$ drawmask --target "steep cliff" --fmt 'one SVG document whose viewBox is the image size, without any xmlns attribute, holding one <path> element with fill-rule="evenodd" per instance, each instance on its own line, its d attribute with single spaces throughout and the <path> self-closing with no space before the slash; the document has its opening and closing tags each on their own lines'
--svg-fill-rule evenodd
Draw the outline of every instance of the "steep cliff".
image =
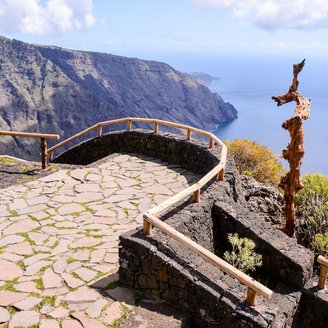
<svg viewBox="0 0 328 328">
<path fill-rule="evenodd" d="M 208 88 L 189 76 L 179 72 L 166 64 L 154 61 L 149 61 L 100 53 L 69 50 L 55 47 L 31 45 L 23 42 L 0 37 L 0 129 L 9 130 L 54 133 L 60 134 L 62 140 L 97 122 L 127 116 L 151 117 L 179 122 L 210 130 L 219 124 L 232 120 L 237 117 L 236 111 L 232 105 L 224 102 L 220 96 L 211 92 Z M 2 137 L 0 141 L 0 153 L 23 157 L 29 159 L 38 158 L 38 147 L 35 140 Z"/>
</svg>

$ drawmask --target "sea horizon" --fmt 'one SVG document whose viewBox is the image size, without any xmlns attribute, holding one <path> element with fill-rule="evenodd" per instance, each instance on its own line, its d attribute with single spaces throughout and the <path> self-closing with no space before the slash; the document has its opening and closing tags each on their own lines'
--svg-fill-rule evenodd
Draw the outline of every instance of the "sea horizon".
<svg viewBox="0 0 328 328">
<path fill-rule="evenodd" d="M 238 110 L 238 118 L 231 122 L 224 124 L 213 131 L 221 140 L 231 140 L 245 138 L 255 141 L 271 149 L 275 154 L 280 155 L 282 151 L 288 144 L 290 140 L 289 133 L 281 127 L 282 123 L 293 115 L 296 104 L 291 103 L 278 107 L 271 97 L 287 92 L 293 77 L 292 73 L 293 65 L 303 60 L 305 56 L 299 55 L 281 55 L 264 53 L 260 54 L 211 54 L 193 53 L 186 58 L 186 54 L 164 55 L 158 59 L 168 63 L 176 69 L 186 73 L 197 72 L 205 73 L 215 77 L 219 77 L 219 80 L 213 80 L 208 86 L 212 92 L 219 94 L 225 102 L 231 103 Z M 328 153 L 325 153 L 328 130 L 325 125 L 328 120 L 328 111 L 324 110 L 328 102 L 328 83 L 325 78 L 328 73 L 328 63 L 323 56 L 308 55 L 303 69 L 299 76 L 299 90 L 304 97 L 312 99 L 310 118 L 303 123 L 305 139 L 304 145 L 305 151 L 301 168 L 302 174 L 319 172 L 323 174 L 328 174 Z M 281 160 L 284 166 L 288 167 L 288 161 Z"/>
</svg>

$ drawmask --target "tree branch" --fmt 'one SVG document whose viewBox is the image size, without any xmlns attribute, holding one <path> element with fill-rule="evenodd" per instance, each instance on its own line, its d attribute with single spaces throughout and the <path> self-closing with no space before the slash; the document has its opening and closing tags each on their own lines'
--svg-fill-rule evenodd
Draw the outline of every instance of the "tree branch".
<svg viewBox="0 0 328 328">
<path fill-rule="evenodd" d="M 289 102 L 294 101 L 298 104 L 302 102 L 303 101 L 299 98 L 303 98 L 299 92 L 298 91 L 297 92 L 299 83 L 298 79 L 298 75 L 302 70 L 305 64 L 305 59 L 303 59 L 303 61 L 297 64 L 293 64 L 293 79 L 292 84 L 291 84 L 287 93 L 282 95 L 276 96 L 272 96 L 272 99 L 277 102 L 277 106 L 280 106 L 284 104 Z"/>
<path fill-rule="evenodd" d="M 298 76 L 305 64 L 305 58 L 301 63 L 293 65 L 293 81 L 287 93 L 279 96 L 273 96 L 272 99 L 277 102 L 277 107 L 294 100 L 296 104 L 294 115 L 283 123 L 282 127 L 290 133 L 291 140 L 286 149 L 282 151 L 283 158 L 289 162 L 290 170 L 281 180 L 279 186 L 284 190 L 285 208 L 285 214 L 286 220 L 285 231 L 291 238 L 295 232 L 295 215 L 294 196 L 302 187 L 300 168 L 304 152 L 304 135 L 302 125 L 303 121 L 310 117 L 311 100 L 303 97 L 298 91 Z"/>
</svg>

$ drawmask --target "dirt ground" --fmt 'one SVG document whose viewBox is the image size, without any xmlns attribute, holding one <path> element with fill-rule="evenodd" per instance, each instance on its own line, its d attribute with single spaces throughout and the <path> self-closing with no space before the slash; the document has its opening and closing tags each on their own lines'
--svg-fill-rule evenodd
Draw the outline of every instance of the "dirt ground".
<svg viewBox="0 0 328 328">
<path fill-rule="evenodd" d="M 187 315 L 176 309 L 164 302 L 160 300 L 151 298 L 153 297 L 146 297 L 141 301 L 140 301 L 137 309 L 128 315 L 128 317 L 120 324 L 120 328 L 159 328 L 163 327 L 176 328 L 190 328 L 190 319 L 189 315 Z"/>
<path fill-rule="evenodd" d="M 21 184 L 29 182 L 48 175 L 60 169 L 72 167 L 71 165 L 61 164 L 50 164 L 47 169 L 42 170 L 40 162 L 34 162 L 21 160 L 7 156 L 0 156 L 0 190 L 16 184 Z"/>
</svg>

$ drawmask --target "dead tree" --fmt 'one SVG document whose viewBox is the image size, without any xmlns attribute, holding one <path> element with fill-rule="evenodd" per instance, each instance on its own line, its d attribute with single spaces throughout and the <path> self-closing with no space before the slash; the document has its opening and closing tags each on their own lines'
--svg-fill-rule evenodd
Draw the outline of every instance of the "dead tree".
<svg viewBox="0 0 328 328">
<path fill-rule="evenodd" d="M 302 162 L 302 158 L 304 154 L 304 136 L 302 124 L 304 120 L 308 119 L 310 115 L 311 99 L 304 98 L 298 91 L 299 82 L 297 78 L 303 68 L 305 63 L 305 58 L 301 63 L 293 65 L 293 81 L 287 93 L 279 96 L 273 96 L 272 99 L 277 102 L 277 107 L 292 101 L 296 101 L 296 106 L 294 115 L 283 123 L 282 127 L 290 133 L 291 140 L 286 149 L 282 151 L 283 158 L 289 162 L 290 170 L 281 180 L 279 186 L 284 190 L 285 208 L 285 215 L 286 221 L 284 231 L 288 236 L 293 237 L 295 232 L 295 215 L 294 196 L 303 186 L 301 180 L 300 166 Z"/>
</svg>

